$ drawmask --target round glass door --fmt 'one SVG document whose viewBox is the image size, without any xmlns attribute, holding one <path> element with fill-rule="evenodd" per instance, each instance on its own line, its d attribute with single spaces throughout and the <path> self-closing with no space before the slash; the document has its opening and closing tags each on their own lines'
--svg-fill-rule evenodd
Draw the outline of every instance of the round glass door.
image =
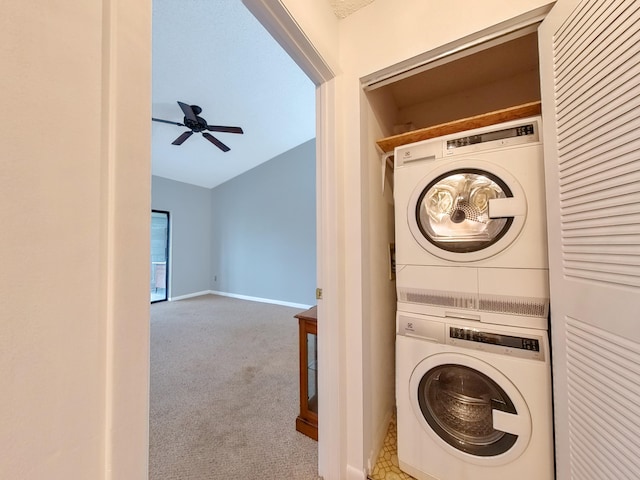
<svg viewBox="0 0 640 480">
<path fill-rule="evenodd" d="M 431 428 L 440 438 L 453 447 L 468 454 L 483 457 L 489 457 L 503 454 L 512 448 L 518 439 L 517 435 L 494 429 L 493 411 L 498 410 L 514 415 L 518 413 L 511 399 L 499 385 L 485 374 L 468 366 L 453 364 L 443 364 L 432 368 L 423 375 L 418 385 L 418 403 L 423 416 Z"/>
<path fill-rule="evenodd" d="M 415 214 L 418 227 L 424 238 L 437 247 L 450 252 L 461 253 L 475 252 L 486 248 L 494 244 L 503 237 L 513 223 L 513 217 L 489 218 L 489 204 L 490 200 L 512 197 L 512 192 L 504 182 L 491 173 L 477 169 L 463 169 L 450 171 L 432 180 L 423 190 L 417 201 Z"/>
</svg>

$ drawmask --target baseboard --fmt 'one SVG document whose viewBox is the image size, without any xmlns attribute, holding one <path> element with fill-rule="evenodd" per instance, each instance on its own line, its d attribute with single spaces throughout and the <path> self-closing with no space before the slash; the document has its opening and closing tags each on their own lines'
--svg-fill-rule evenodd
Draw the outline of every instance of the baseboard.
<svg viewBox="0 0 640 480">
<path fill-rule="evenodd" d="M 273 304 L 303 309 L 308 309 L 312 307 L 312 305 L 301 304 L 276 300 L 257 297 L 243 295 L 225 292 L 215 291 L 211 290 L 206 293 L 241 299 L 251 301 Z"/>
<path fill-rule="evenodd" d="M 395 407 L 386 413 L 383 421 L 380 425 L 378 430 L 375 435 L 374 439 L 374 443 L 370 452 L 369 457 L 367 462 L 368 468 L 368 472 L 371 473 L 375 465 L 381 450 L 383 448 L 386 437 L 392 418 L 394 411 Z"/>
<path fill-rule="evenodd" d="M 364 471 L 358 469 L 350 465 L 347 465 L 346 472 L 346 479 L 349 480 L 367 480 L 367 476 Z"/>
<path fill-rule="evenodd" d="M 181 300 L 200 296 L 207 295 L 213 293 L 209 290 L 205 291 L 197 292 L 169 298 L 169 301 L 177 301 Z"/>
</svg>

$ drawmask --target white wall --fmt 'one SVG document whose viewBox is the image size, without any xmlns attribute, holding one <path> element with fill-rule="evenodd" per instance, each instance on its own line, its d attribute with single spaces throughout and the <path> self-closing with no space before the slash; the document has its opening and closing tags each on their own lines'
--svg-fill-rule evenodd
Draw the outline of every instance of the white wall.
<svg viewBox="0 0 640 480">
<path fill-rule="evenodd" d="M 4 96 L 0 135 L 2 148 L 0 229 L 0 377 L 3 404 L 0 410 L 0 478 L 25 480 L 114 479 L 147 479 L 149 180 L 150 106 L 150 14 L 150 3 L 91 0 L 72 3 L 55 0 L 48 2 L 4 2 L 0 25 L 0 86 Z"/>
<path fill-rule="evenodd" d="M 377 71 L 549 3 L 539 0 L 471 2 L 467 0 L 452 0 L 445 2 L 429 2 L 410 0 L 398 4 L 392 0 L 377 0 L 338 23 L 338 60 L 334 69 L 337 75 L 331 86 L 335 88 L 335 131 L 325 133 L 336 140 L 336 161 L 342 183 L 337 192 L 343 217 L 339 229 L 344 260 L 339 273 L 345 283 L 344 298 L 338 323 L 344 337 L 342 345 L 348 345 L 341 370 L 346 377 L 336 382 L 338 392 L 343 384 L 347 391 L 339 393 L 346 408 L 345 436 L 347 440 L 344 463 L 340 470 L 344 478 L 362 478 L 393 400 L 391 391 L 393 381 L 388 371 L 380 372 L 375 367 L 381 358 L 393 362 L 393 345 L 389 342 L 392 305 L 389 280 L 383 275 L 384 249 L 389 239 L 389 211 L 381 206 L 379 158 L 372 146 L 382 131 L 362 95 L 359 79 Z M 322 55 L 329 59 L 335 54 L 335 32 L 332 24 L 323 29 L 309 20 L 309 16 L 303 11 L 307 3 L 302 0 L 289 0 L 284 3 Z"/>
</svg>

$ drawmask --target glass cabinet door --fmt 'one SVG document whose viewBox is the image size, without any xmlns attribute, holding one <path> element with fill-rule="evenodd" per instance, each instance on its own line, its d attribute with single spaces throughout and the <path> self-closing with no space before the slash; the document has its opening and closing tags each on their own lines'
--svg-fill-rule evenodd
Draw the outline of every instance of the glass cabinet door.
<svg viewBox="0 0 640 480">
<path fill-rule="evenodd" d="M 317 326 L 317 306 L 312 308 L 295 316 L 298 320 L 299 326 L 299 371 L 300 379 L 299 383 L 300 393 L 300 413 L 296 419 L 296 430 L 316 440 L 318 439 L 318 381 Z"/>
<path fill-rule="evenodd" d="M 306 337 L 307 349 L 307 406 L 308 410 L 317 414 L 318 412 L 317 387 L 318 378 L 317 363 L 317 336 L 313 333 L 307 333 Z"/>
</svg>

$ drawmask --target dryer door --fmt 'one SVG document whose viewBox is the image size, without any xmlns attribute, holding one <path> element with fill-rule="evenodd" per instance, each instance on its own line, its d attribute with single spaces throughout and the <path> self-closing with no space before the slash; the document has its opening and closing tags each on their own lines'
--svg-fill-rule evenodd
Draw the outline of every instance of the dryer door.
<svg viewBox="0 0 640 480">
<path fill-rule="evenodd" d="M 437 256 L 448 260 L 465 262 L 484 259 L 494 255 L 514 241 L 523 226 L 527 207 L 523 189 L 512 175 L 495 165 L 484 162 L 469 160 L 448 163 L 433 171 L 418 184 L 409 202 L 408 209 L 409 227 L 414 237 L 422 247 Z"/>
<path fill-rule="evenodd" d="M 495 368 L 473 357 L 456 354 L 440 354 L 427 358 L 414 370 L 410 382 L 410 393 L 414 412 L 423 426 L 447 452 L 477 464 L 494 465 L 511 462 L 523 452 L 529 442 L 531 431 L 531 423 L 529 409 L 516 387 Z"/>
</svg>

